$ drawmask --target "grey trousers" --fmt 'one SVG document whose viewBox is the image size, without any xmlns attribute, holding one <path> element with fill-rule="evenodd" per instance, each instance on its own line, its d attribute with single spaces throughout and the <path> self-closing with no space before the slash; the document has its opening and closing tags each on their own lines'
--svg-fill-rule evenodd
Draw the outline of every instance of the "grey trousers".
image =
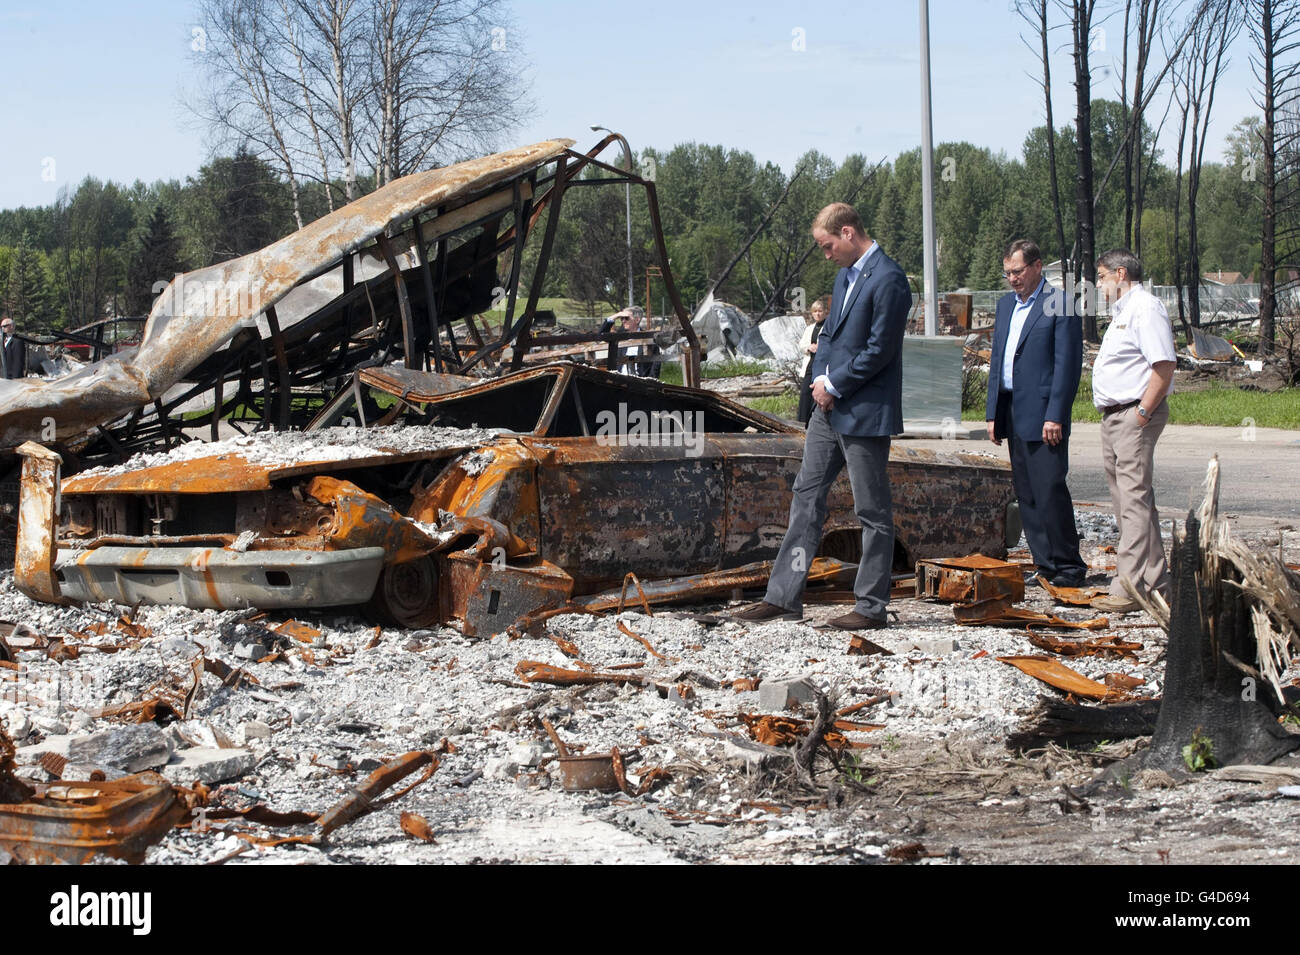
<svg viewBox="0 0 1300 955">
<path fill-rule="evenodd" d="M 1129 595 L 1122 582 L 1126 576 L 1138 592 L 1147 595 L 1157 591 L 1168 596 L 1168 572 L 1153 491 L 1153 456 L 1156 443 L 1168 420 L 1169 412 L 1167 401 L 1160 401 L 1146 426 L 1141 425 L 1135 408 L 1104 416 L 1101 427 L 1101 443 L 1104 466 L 1120 535 L 1116 553 L 1117 571 L 1110 587 L 1110 594 L 1127 599 Z"/>
<path fill-rule="evenodd" d="M 891 437 L 858 437 L 838 434 L 831 429 L 826 412 L 814 409 L 808 425 L 802 466 L 794 482 L 788 528 L 774 565 L 764 600 L 794 612 L 802 612 L 802 596 L 810 565 L 820 546 L 823 526 L 828 515 L 827 496 L 841 469 L 847 464 L 856 514 L 862 526 L 862 555 L 854 582 L 855 611 L 868 617 L 884 621 L 889 597 L 894 543 L 894 527 L 887 469 Z"/>
</svg>

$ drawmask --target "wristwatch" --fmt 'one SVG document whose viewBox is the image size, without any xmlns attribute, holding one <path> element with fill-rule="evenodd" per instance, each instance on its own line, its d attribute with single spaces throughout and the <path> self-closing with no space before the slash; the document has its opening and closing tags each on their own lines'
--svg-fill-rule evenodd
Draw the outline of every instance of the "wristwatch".
<svg viewBox="0 0 1300 955">
<path fill-rule="evenodd" d="M 1143 406 L 1139 404 L 1137 410 L 1137 414 L 1145 419 L 1150 419 L 1150 412 Z"/>
</svg>

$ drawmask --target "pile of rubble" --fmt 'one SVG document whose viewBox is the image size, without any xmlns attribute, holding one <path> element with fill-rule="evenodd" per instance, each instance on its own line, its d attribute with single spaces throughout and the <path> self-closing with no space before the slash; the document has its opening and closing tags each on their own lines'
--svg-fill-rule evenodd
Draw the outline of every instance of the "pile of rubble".
<svg viewBox="0 0 1300 955">
<path fill-rule="evenodd" d="M 30 602 L 6 578 L 0 586 L 0 616 L 24 622 L 6 637 L 0 679 L 0 726 L 16 741 L 17 773 L 40 783 L 96 782 L 155 772 L 189 807 L 184 825 L 163 832 L 143 857 L 149 862 L 535 859 L 650 861 L 797 857 L 825 851 L 828 838 L 884 860 L 898 836 L 871 830 L 870 815 L 810 812 L 829 788 L 850 787 L 869 805 L 874 764 L 922 745 L 1003 745 L 1051 689 L 999 658 L 1042 654 L 1026 630 L 959 625 L 949 605 L 900 598 L 896 623 L 865 641 L 818 624 L 840 610 L 832 603 L 810 604 L 806 620 L 746 627 L 716 615 L 672 611 L 555 617 L 539 635 L 471 640 L 452 629 L 409 631 L 376 629 L 344 614 L 274 615 L 149 606 L 128 614 L 115 607 L 61 608 Z M 1067 666 L 1125 699 L 1159 696 L 1162 633 L 1138 621 L 1123 649 L 1070 655 Z M 427 783 L 396 800 L 322 836 L 319 820 L 368 777 L 423 752 Z M 831 711 L 811 778 L 801 784 L 797 756 L 826 698 Z M 1043 590 L 1029 586 L 1025 607 L 1084 621 L 1091 611 L 1056 607 Z M 1091 632 L 1063 642 L 1097 641 Z"/>
</svg>

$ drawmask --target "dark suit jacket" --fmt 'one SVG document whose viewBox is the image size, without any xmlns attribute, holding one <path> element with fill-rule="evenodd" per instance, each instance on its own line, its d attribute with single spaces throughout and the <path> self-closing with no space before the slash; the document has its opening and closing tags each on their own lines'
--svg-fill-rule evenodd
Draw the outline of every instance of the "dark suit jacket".
<svg viewBox="0 0 1300 955">
<path fill-rule="evenodd" d="M 903 270 L 879 249 L 870 256 L 843 309 L 844 283 L 848 269 L 838 270 L 831 305 L 810 367 L 813 380 L 825 373 L 841 395 L 835 399 L 829 423 L 836 433 L 863 437 L 892 435 L 903 432 L 902 401 L 902 345 L 907 317 L 911 307 L 911 289 Z"/>
<path fill-rule="evenodd" d="M 1026 441 L 1041 441 L 1044 421 L 1054 421 L 1061 424 L 1065 433 L 1069 432 L 1072 405 L 1079 385 L 1082 359 L 1082 330 L 1079 316 L 1068 314 L 1062 291 L 1047 283 L 1026 317 L 1014 354 L 1013 387 L 1010 404 L 1017 437 Z M 1005 348 L 1016 298 L 1015 293 L 1009 292 L 998 301 L 991 353 L 985 419 L 995 421 L 995 438 L 1006 438 L 1006 404 L 999 402 Z"/>
<path fill-rule="evenodd" d="M 26 351 L 25 342 L 15 335 L 10 337 L 0 348 L 3 352 L 3 368 L 5 377 L 11 379 L 18 379 L 24 377 L 26 373 Z"/>
</svg>

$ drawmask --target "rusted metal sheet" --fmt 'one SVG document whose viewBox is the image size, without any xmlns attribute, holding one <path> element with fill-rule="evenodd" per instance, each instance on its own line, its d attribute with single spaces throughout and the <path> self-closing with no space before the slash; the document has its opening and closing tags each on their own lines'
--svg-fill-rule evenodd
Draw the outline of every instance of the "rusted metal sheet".
<svg viewBox="0 0 1300 955">
<path fill-rule="evenodd" d="M 422 403 L 481 384 L 481 379 L 460 375 L 413 370 L 401 366 L 392 365 L 379 368 L 366 368 L 358 372 L 359 380 L 364 384 L 410 402 Z"/>
<path fill-rule="evenodd" d="M 1108 618 L 1100 617 L 1082 621 L 1071 621 L 1052 615 L 1013 606 L 1010 597 L 1000 596 L 970 603 L 953 605 L 955 622 L 966 625 L 1023 626 L 1030 628 L 1037 626 L 1063 629 L 1096 630 L 1106 629 L 1109 625 Z"/>
<path fill-rule="evenodd" d="M 423 212 L 479 194 L 559 158 L 574 141 L 553 140 L 403 177 L 313 222 L 257 252 L 186 274 L 174 280 L 155 302 L 137 351 L 118 353 L 58 381 L 14 380 L 0 395 L 0 446 L 13 446 L 46 432 L 51 421 L 60 439 L 72 437 L 149 404 L 209 356 L 226 345 L 261 312 L 283 300 L 289 292 L 379 237 L 386 230 Z"/>
<path fill-rule="evenodd" d="M 509 556 L 536 548 L 540 527 L 540 506 L 536 478 L 537 463 L 534 452 L 516 439 L 500 438 L 453 463 L 427 488 L 416 488 L 409 514 L 414 520 L 437 524 L 440 512 L 449 512 L 467 520 L 478 518 L 493 520 L 508 528 L 517 540 L 531 542 L 521 550 L 511 546 Z"/>
<path fill-rule="evenodd" d="M 562 788 L 568 792 L 593 791 L 606 792 L 617 792 L 622 788 L 617 777 L 612 752 L 559 757 L 558 762 L 560 769 Z"/>
<path fill-rule="evenodd" d="M 919 598 L 930 598 L 948 602 L 962 602 L 981 601 L 995 597 L 1009 597 L 1012 602 L 1022 600 L 1024 596 L 1023 567 L 1019 564 L 996 559 L 977 553 L 965 557 L 922 560 L 916 564 L 915 595 Z"/>
<path fill-rule="evenodd" d="M 358 457 L 338 457 L 299 461 L 291 465 L 268 465 L 251 462 L 241 455 L 230 453 L 172 461 L 125 470 L 93 471 L 70 477 L 63 483 L 63 496 L 87 494 L 144 494 L 164 492 L 178 494 L 232 493 L 268 490 L 278 481 L 328 472 L 340 472 L 454 456 L 475 446 L 468 444 L 462 447 L 441 448 L 429 451 L 387 452 L 380 448 L 375 455 Z"/>
<path fill-rule="evenodd" d="M 996 658 L 1053 687 L 1076 696 L 1092 699 L 1103 700 L 1120 698 L 1127 694 L 1093 680 L 1055 660 L 1046 656 L 1025 655 L 1021 656 L 1004 656 Z"/>
<path fill-rule="evenodd" d="M 158 841 L 191 810 L 181 793 L 158 774 L 149 772 L 106 782 L 60 782 L 35 785 L 32 797 L 20 803 L 0 804 L 0 846 L 18 861 L 42 864 L 61 863 L 82 864 L 98 853 L 136 864 L 143 862 L 147 849 Z"/>
<path fill-rule="evenodd" d="M 1092 599 L 1107 593 L 1106 589 L 1096 588 L 1055 586 L 1042 575 L 1037 575 L 1036 582 L 1058 603 L 1062 603 L 1074 606 L 1090 606 Z"/>
<path fill-rule="evenodd" d="M 383 547 L 387 563 L 403 563 L 432 552 L 440 543 L 375 495 L 367 493 L 354 484 L 331 476 L 321 475 L 311 479 L 306 490 L 308 496 L 332 508 L 333 514 L 329 524 L 319 529 L 331 549 L 343 550 Z"/>
<path fill-rule="evenodd" d="M 896 441 L 891 447 L 889 467 L 893 511 L 898 538 L 906 544 L 912 562 L 950 555 L 959 540 L 962 549 L 1000 558 L 1007 554 L 1007 504 L 1015 498 L 1009 464 L 975 454 L 908 448 Z M 942 500 L 942 518 L 938 519 L 935 504 Z"/>
<path fill-rule="evenodd" d="M 715 570 L 722 562 L 724 514 L 727 500 L 724 461 L 716 452 L 691 457 L 685 448 L 616 447 L 582 439 L 555 439 L 544 447 L 538 445 L 537 490 L 542 503 L 539 549 L 543 557 L 569 570 L 580 593 L 615 583 L 630 571 L 648 579 Z"/>
<path fill-rule="evenodd" d="M 1118 636 L 1104 636 L 1090 639 L 1076 640 L 1059 638 L 1049 634 L 1031 632 L 1028 638 L 1036 647 L 1065 656 L 1112 656 L 1137 661 L 1136 652 L 1142 649 L 1143 645 L 1137 642 L 1124 639 Z"/>
<path fill-rule="evenodd" d="M 461 619 L 464 634 L 468 636 L 488 636 L 501 632 L 523 615 L 547 611 L 564 605 L 573 593 L 573 579 L 560 568 L 546 561 L 527 567 L 513 567 L 504 562 L 484 561 L 454 553 L 441 559 L 440 564 L 444 569 L 442 577 L 447 586 L 447 618 Z"/>
<path fill-rule="evenodd" d="M 29 440 L 17 449 L 23 460 L 19 506 L 19 523 L 14 562 L 15 584 L 27 597 L 52 603 L 63 603 L 54 569 L 57 526 L 60 505 L 60 468 L 62 460 L 59 455 Z"/>
<path fill-rule="evenodd" d="M 440 761 L 431 751 L 412 751 L 392 760 L 370 773 L 364 781 L 351 792 L 319 817 L 316 822 L 320 828 L 318 839 L 323 840 L 332 832 L 360 816 L 397 799 L 430 777 L 440 767 Z M 422 767 L 426 770 L 421 777 L 405 788 L 381 800 L 378 796 Z"/>
</svg>

